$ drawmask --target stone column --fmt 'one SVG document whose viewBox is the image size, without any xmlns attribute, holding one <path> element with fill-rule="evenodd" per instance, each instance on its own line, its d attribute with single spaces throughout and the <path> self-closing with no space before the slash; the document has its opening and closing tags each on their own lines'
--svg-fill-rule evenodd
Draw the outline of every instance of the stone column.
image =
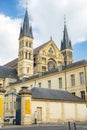
<svg viewBox="0 0 87 130">
<path fill-rule="evenodd" d="M 22 87 L 23 88 L 19 91 L 19 95 L 21 96 L 21 125 L 25 125 L 32 124 L 32 120 L 31 117 L 32 119 L 31 114 L 31 94 L 32 96 L 30 89 L 29 91 L 28 87 L 24 87 L 26 86 Z"/>
<path fill-rule="evenodd" d="M 3 87 L 2 88 L 0 83 L 0 126 L 1 128 L 4 124 L 4 93 L 6 92 Z"/>
</svg>

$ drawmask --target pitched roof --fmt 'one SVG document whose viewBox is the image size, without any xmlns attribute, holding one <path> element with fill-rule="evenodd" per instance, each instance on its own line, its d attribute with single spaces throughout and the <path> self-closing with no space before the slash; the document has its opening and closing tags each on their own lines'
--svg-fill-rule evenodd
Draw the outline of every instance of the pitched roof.
<svg viewBox="0 0 87 130">
<path fill-rule="evenodd" d="M 65 69 L 67 69 L 80 66 L 85 65 L 87 64 L 87 60 L 80 60 L 82 61 L 78 61 L 76 62 L 65 66 Z"/>
<path fill-rule="evenodd" d="M 18 61 L 18 58 L 17 58 L 13 60 L 4 65 L 5 66 L 13 67 L 13 66 L 17 65 Z"/>
<path fill-rule="evenodd" d="M 84 100 L 82 100 L 82 99 L 78 97 L 73 95 L 70 93 L 66 91 L 55 90 L 53 89 L 42 88 L 38 88 L 34 87 L 36 88 L 32 88 L 31 93 L 32 91 L 32 98 L 37 99 L 44 99 L 53 100 L 66 101 L 80 102 L 84 102 Z"/>
<path fill-rule="evenodd" d="M 24 36 L 30 37 L 33 38 L 32 29 L 31 25 L 30 27 L 29 25 L 28 12 L 26 8 L 26 10 L 23 24 L 23 28 L 22 26 L 20 30 L 20 34 L 19 38 L 23 37 Z"/>
<path fill-rule="evenodd" d="M 61 51 L 65 49 L 71 49 L 72 50 L 71 40 L 70 42 L 69 38 L 66 24 L 64 24 L 63 39 L 61 42 Z"/>
<path fill-rule="evenodd" d="M 46 45 L 51 41 L 49 41 L 45 43 L 34 49 L 34 55 L 36 55 L 39 51 L 40 50 Z"/>
<path fill-rule="evenodd" d="M 9 67 L 4 66 L 0 66 L 0 78 L 13 78 L 18 79 L 17 72 L 16 70 Z"/>
<path fill-rule="evenodd" d="M 16 65 L 17 65 L 18 61 L 18 58 L 17 58 L 13 60 L 4 65 L 4 66 L 8 66 L 12 67 Z M 36 55 L 39 51 L 40 50 L 51 41 L 49 39 L 49 41 L 34 49 L 34 55 Z"/>
<path fill-rule="evenodd" d="M 32 80 L 43 76 L 49 75 L 55 73 L 60 72 L 64 70 L 71 69 L 75 67 L 84 66 L 82 65 L 87 65 L 87 60 L 82 60 L 77 62 L 76 62 L 66 66 L 60 66 L 56 68 L 51 70 L 52 71 L 43 72 L 39 72 L 41 73 L 28 77 L 30 78 L 25 78 L 21 80 L 19 80 L 12 84 L 17 84 L 23 82 Z"/>
</svg>

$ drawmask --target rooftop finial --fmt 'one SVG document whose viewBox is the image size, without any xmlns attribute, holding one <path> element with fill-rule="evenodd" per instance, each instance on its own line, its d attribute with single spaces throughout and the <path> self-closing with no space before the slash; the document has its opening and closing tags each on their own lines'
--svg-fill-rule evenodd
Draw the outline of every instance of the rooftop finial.
<svg viewBox="0 0 87 130">
<path fill-rule="evenodd" d="M 64 26 L 66 23 L 66 15 L 64 15 Z"/>
<path fill-rule="evenodd" d="M 50 40 L 52 40 L 52 36 L 50 36 Z"/>
<path fill-rule="evenodd" d="M 26 11 L 28 8 L 28 1 L 26 1 L 25 5 Z"/>
</svg>

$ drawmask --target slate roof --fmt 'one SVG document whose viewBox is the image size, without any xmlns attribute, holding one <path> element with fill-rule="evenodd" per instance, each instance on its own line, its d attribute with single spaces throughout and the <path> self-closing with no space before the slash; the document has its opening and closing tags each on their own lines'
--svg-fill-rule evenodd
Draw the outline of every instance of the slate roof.
<svg viewBox="0 0 87 130">
<path fill-rule="evenodd" d="M 79 61 L 66 66 L 61 66 L 51 70 L 52 71 L 43 72 L 39 72 L 41 73 L 28 77 L 30 78 L 24 78 L 21 80 L 19 80 L 12 84 L 15 84 L 27 81 L 31 80 L 44 76 L 49 75 L 55 73 L 60 72 L 64 70 L 70 69 L 76 67 L 82 66 L 83 65 L 87 65 L 87 60 L 81 60 L 83 61 Z"/>
<path fill-rule="evenodd" d="M 4 65 L 5 66 L 12 67 L 18 64 L 18 58 L 15 58 L 15 59 L 11 61 Z"/>
<path fill-rule="evenodd" d="M 32 88 L 31 93 L 32 91 L 32 98 L 37 99 L 42 99 L 53 100 L 66 101 L 80 102 L 84 102 L 85 101 L 80 98 L 76 96 L 75 96 L 70 93 L 66 91 L 55 90 L 53 89 L 42 88 L 38 88 L 34 87 L 36 88 Z"/>
<path fill-rule="evenodd" d="M 40 50 L 51 41 L 47 41 L 49 42 L 45 43 L 38 47 L 34 49 L 34 55 L 36 55 L 39 51 Z"/>
<path fill-rule="evenodd" d="M 15 59 L 11 61 L 4 65 L 5 66 L 13 67 L 14 66 L 18 64 L 18 58 L 15 58 Z M 49 41 L 45 43 L 38 47 L 34 49 L 34 55 L 36 55 L 39 51 L 40 50 L 46 45 L 51 41 Z"/>
<path fill-rule="evenodd" d="M 66 23 L 64 23 L 64 27 L 63 36 L 63 40 L 61 42 L 61 51 L 65 49 L 71 49 L 72 50 L 71 40 L 70 42 L 67 29 Z"/>
<path fill-rule="evenodd" d="M 78 61 L 74 63 L 70 64 L 64 67 L 67 69 L 76 67 L 80 66 L 85 65 L 87 64 L 87 60 L 80 60 L 82 61 Z"/>
<path fill-rule="evenodd" d="M 28 12 L 26 8 L 25 17 L 24 18 L 23 27 L 21 27 L 20 32 L 20 34 L 19 39 L 24 36 L 30 37 L 33 38 L 32 30 L 32 26 L 29 26 Z"/>
<path fill-rule="evenodd" d="M 18 79 L 17 72 L 16 70 L 9 67 L 4 66 L 0 66 L 0 78 L 13 78 Z"/>
<path fill-rule="evenodd" d="M 34 49 L 34 55 L 36 55 L 39 51 L 40 50 L 44 47 L 50 42 L 53 41 L 54 42 L 51 38 L 49 41 L 45 43 Z M 58 48 L 56 44 L 54 43 L 57 48 Z"/>
</svg>

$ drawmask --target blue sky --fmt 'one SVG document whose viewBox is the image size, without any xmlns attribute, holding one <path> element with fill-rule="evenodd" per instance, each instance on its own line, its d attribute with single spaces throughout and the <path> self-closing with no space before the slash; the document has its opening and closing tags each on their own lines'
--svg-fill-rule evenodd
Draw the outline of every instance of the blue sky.
<svg viewBox="0 0 87 130">
<path fill-rule="evenodd" d="M 73 48 L 74 61 L 85 59 L 87 60 L 87 54 L 86 50 L 87 46 L 87 0 L 60 0 L 55 0 L 55 4 L 53 0 L 6 0 L 1 0 L 0 3 L 0 51 L 0 65 L 2 65 L 12 60 L 18 56 L 18 39 L 19 35 L 20 27 L 22 24 L 24 16 L 26 4 L 26 2 L 28 6 L 27 6 L 29 14 L 30 24 L 32 24 L 33 29 L 34 41 L 34 48 L 48 41 L 49 41 L 51 35 L 56 44 L 60 49 L 60 44 L 63 36 L 64 20 L 64 15 L 66 15 L 66 22 L 69 36 L 72 42 Z"/>
<path fill-rule="evenodd" d="M 75 44 L 73 47 L 74 60 L 76 61 L 80 60 L 85 59 L 87 60 L 87 41 L 83 42 L 82 42 L 78 44 Z"/>
<path fill-rule="evenodd" d="M 5 14 L 5 15 L 13 17 L 17 17 L 18 11 L 17 4 L 18 0 L 1 0 L 0 3 L 0 12 Z"/>
</svg>

